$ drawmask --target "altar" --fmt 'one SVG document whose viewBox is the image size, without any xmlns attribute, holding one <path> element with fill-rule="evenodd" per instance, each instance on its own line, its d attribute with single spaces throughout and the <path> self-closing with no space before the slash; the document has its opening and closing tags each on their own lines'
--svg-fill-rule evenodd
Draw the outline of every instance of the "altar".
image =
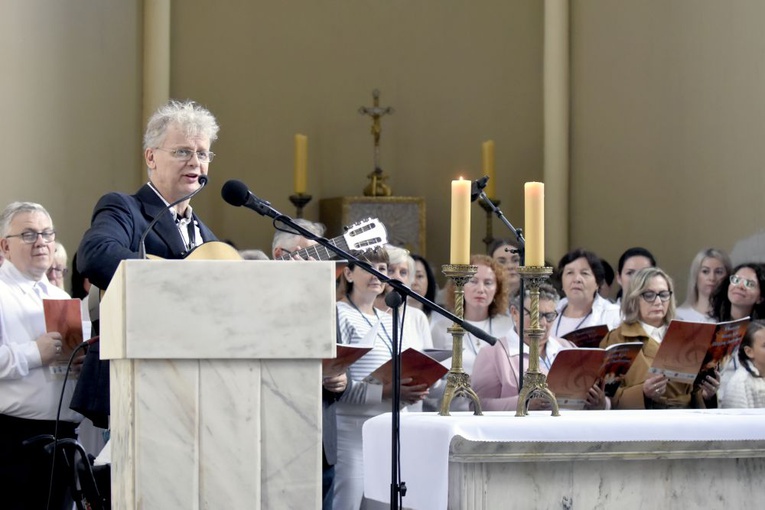
<svg viewBox="0 0 765 510">
<path fill-rule="evenodd" d="M 433 413 L 403 413 L 401 417 L 401 478 L 407 489 L 402 508 L 417 509 L 575 508 L 579 509 L 606 508 L 699 508 L 746 507 L 765 496 L 765 410 L 729 410 L 561 411 L 561 417 L 551 417 L 549 412 L 531 412 L 528 417 L 516 418 L 513 413 L 486 413 L 483 417 L 461 412 L 446 418 Z M 367 420 L 363 428 L 364 444 L 365 496 L 377 501 L 388 502 L 390 491 L 390 413 Z"/>
</svg>

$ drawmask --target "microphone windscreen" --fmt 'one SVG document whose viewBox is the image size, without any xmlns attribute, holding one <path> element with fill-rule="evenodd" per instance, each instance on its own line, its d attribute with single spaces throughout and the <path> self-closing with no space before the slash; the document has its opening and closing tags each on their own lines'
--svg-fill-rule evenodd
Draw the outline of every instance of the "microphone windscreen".
<svg viewBox="0 0 765 510">
<path fill-rule="evenodd" d="M 208 180 L 209 179 L 207 175 L 201 174 L 198 177 L 198 182 L 201 186 L 205 186 L 207 184 Z"/>
<path fill-rule="evenodd" d="M 229 180 L 222 186 L 221 195 L 224 200 L 231 205 L 239 207 L 247 203 L 249 196 L 249 189 L 244 183 L 238 180 Z"/>
</svg>

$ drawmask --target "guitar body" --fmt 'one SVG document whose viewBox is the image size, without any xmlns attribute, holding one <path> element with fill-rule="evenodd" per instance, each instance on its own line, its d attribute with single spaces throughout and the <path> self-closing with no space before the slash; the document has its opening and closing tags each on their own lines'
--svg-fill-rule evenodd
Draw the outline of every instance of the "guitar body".
<svg viewBox="0 0 765 510">
<path fill-rule="evenodd" d="M 196 247 L 185 256 L 183 260 L 243 260 L 238 251 L 230 245 L 226 243 L 218 241 L 210 241 L 202 244 Z M 164 260 L 161 256 L 147 255 L 147 258 L 153 260 Z"/>
<path fill-rule="evenodd" d="M 344 235 L 329 240 L 328 243 L 341 249 L 361 252 L 379 247 L 387 243 L 387 231 L 381 221 L 375 218 L 368 218 L 347 227 Z M 243 260 L 238 251 L 229 244 L 218 241 L 204 243 L 196 247 L 185 256 L 183 260 Z M 302 250 L 286 254 L 280 258 L 287 260 L 296 256 L 305 259 L 313 258 L 317 260 L 330 260 L 337 255 L 321 245 L 315 245 Z M 159 260 L 164 258 L 153 255 L 147 255 L 147 259 Z"/>
</svg>

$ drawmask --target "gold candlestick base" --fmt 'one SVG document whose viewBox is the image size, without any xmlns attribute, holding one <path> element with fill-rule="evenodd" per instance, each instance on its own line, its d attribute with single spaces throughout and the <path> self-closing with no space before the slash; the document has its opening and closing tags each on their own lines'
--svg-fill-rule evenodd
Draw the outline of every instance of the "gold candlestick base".
<svg viewBox="0 0 765 510">
<path fill-rule="evenodd" d="M 303 218 L 303 208 L 312 200 L 312 196 L 308 194 L 301 193 L 299 194 L 290 195 L 289 199 L 296 208 L 296 218 Z"/>
<path fill-rule="evenodd" d="M 474 415 L 482 415 L 480 401 L 477 395 L 471 387 L 469 374 L 464 372 L 462 362 L 464 328 L 454 323 L 447 331 L 453 335 L 453 351 L 451 367 L 447 376 L 447 381 L 439 412 L 440 416 L 448 416 L 451 403 L 454 397 L 461 396 L 468 398 L 474 403 Z M 455 283 L 455 307 L 454 314 L 461 319 L 464 317 L 464 286 L 477 272 L 478 268 L 474 265 L 458 265 L 442 265 L 442 272 Z"/>
<path fill-rule="evenodd" d="M 528 333 L 530 337 L 530 353 L 529 366 L 524 375 L 522 388 L 519 394 L 516 416 L 520 417 L 528 415 L 528 407 L 530 399 L 539 398 L 549 401 L 552 407 L 552 416 L 559 416 L 559 408 L 555 395 L 548 387 L 546 381 L 546 375 L 539 371 L 539 340 L 544 336 L 545 330 L 539 326 L 539 287 L 552 273 L 552 267 L 532 266 L 518 267 L 519 273 L 530 293 L 530 309 L 531 323 L 524 333 Z M 521 304 L 523 304 L 523 296 L 521 296 Z"/>
</svg>

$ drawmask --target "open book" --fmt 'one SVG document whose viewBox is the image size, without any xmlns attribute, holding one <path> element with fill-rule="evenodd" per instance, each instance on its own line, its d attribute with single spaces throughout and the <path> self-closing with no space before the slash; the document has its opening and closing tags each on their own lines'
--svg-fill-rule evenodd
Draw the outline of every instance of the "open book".
<svg viewBox="0 0 765 510">
<path fill-rule="evenodd" d="M 603 381 L 606 396 L 612 396 L 619 386 L 624 375 L 629 369 L 643 346 L 643 342 L 630 342 L 611 345 L 605 349 L 593 348 L 578 348 L 561 350 L 556 357 L 547 376 L 547 385 L 556 396 L 559 406 L 571 409 L 582 409 L 586 402 L 589 389 L 599 380 Z"/>
<path fill-rule="evenodd" d="M 730 357 L 732 353 L 739 345 L 750 321 L 749 317 L 742 319 L 719 323 L 708 323 L 674 320 L 669 325 L 649 372 L 653 374 L 664 374 L 670 379 L 690 384 L 701 381 L 706 375 L 711 375 L 717 367 L 722 366 Z"/>
<path fill-rule="evenodd" d="M 412 378 L 412 385 L 425 384 L 430 387 L 448 372 L 448 369 L 435 359 L 427 355 L 412 348 L 409 348 L 401 353 L 401 379 Z M 393 375 L 393 361 L 389 360 L 370 374 L 365 380 L 369 381 L 373 379 L 384 384 L 392 383 Z"/>
<path fill-rule="evenodd" d="M 338 374 L 344 372 L 351 365 L 374 348 L 370 345 L 358 345 L 336 344 L 336 358 L 327 358 L 322 360 L 324 374 Z"/>
<path fill-rule="evenodd" d="M 562 338 L 571 342 L 578 347 L 587 348 L 599 348 L 601 340 L 609 333 L 608 325 L 601 324 L 578 329 L 570 332 L 562 336 Z"/>
</svg>

